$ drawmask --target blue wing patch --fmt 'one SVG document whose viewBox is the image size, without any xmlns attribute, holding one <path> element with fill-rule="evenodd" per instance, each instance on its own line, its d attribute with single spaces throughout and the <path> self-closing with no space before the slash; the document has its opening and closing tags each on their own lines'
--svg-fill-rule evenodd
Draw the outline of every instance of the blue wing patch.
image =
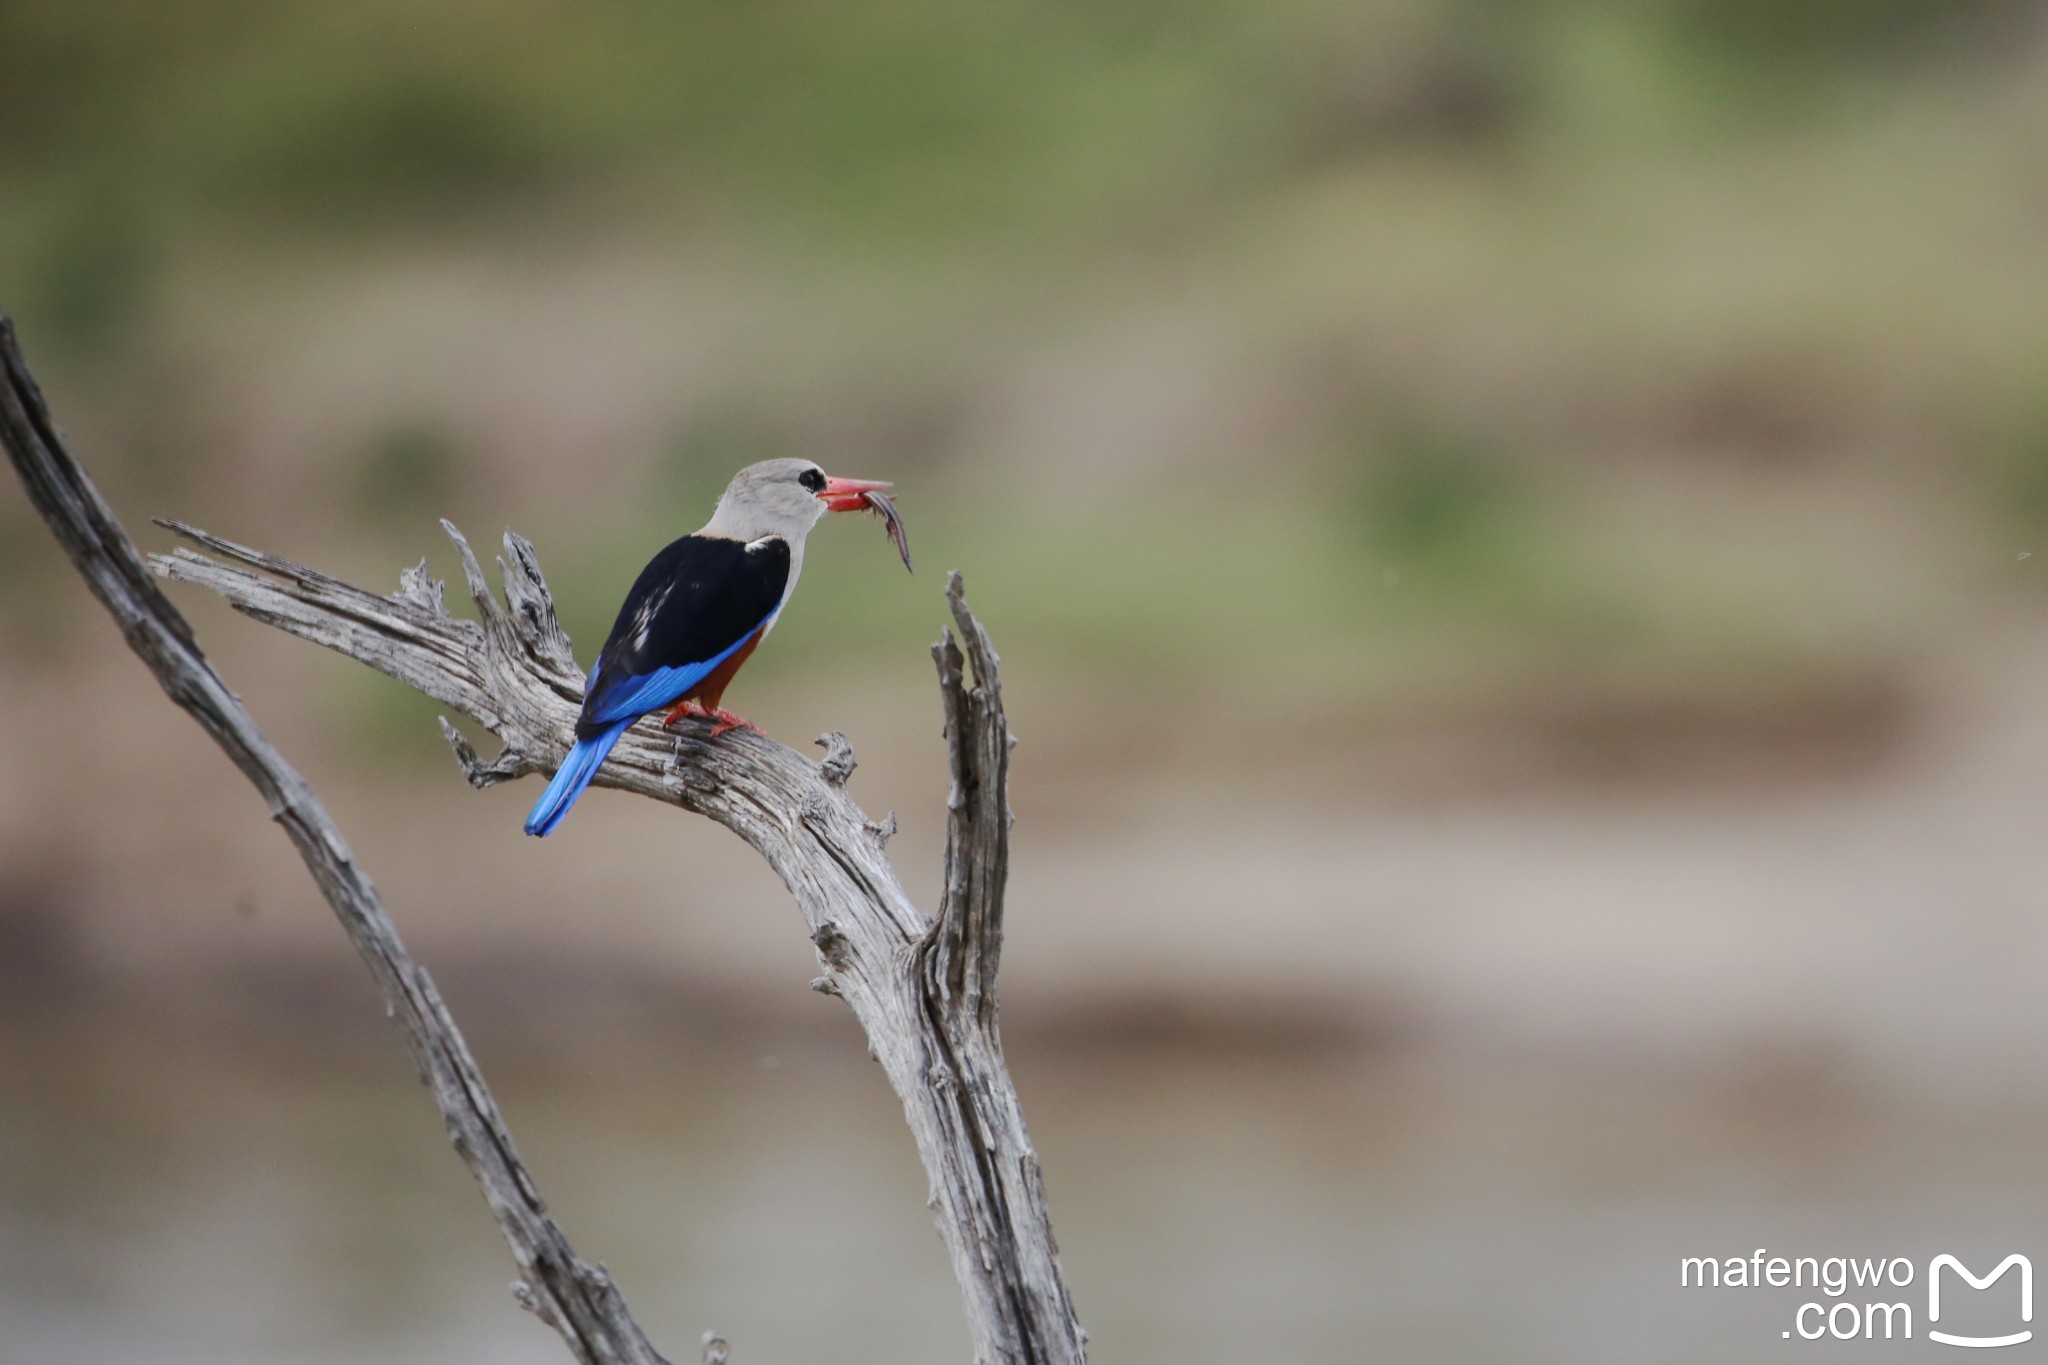
<svg viewBox="0 0 2048 1365">
<path fill-rule="evenodd" d="M 764 618 L 731 645 L 706 661 L 656 669 L 652 673 L 625 678 L 613 685 L 584 712 L 586 721 L 602 724 L 631 719 L 671 705 L 710 674 L 753 636 L 768 619 Z M 595 683 L 598 669 L 593 668 L 588 686 Z"/>
<path fill-rule="evenodd" d="M 692 686 L 703 679 L 716 666 L 715 662 L 657 669 L 653 673 L 625 679 L 609 688 L 597 706 L 587 712 L 588 721 L 607 723 L 639 716 L 671 704 Z"/>
</svg>

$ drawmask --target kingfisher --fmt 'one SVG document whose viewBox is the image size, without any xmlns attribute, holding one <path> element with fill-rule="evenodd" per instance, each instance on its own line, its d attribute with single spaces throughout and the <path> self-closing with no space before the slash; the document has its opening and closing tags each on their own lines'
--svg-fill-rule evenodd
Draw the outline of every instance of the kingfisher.
<svg viewBox="0 0 2048 1365">
<path fill-rule="evenodd" d="M 574 744 L 524 823 L 526 834 L 543 837 L 559 825 L 625 731 L 643 716 L 667 709 L 664 729 L 689 714 L 712 719 L 711 739 L 734 728 L 758 729 L 720 705 L 726 686 L 772 628 L 798 582 L 807 535 L 826 513 L 870 509 L 881 513 L 907 569 L 911 561 L 901 519 L 888 495 L 891 483 L 827 476 L 817 464 L 803 459 L 776 459 L 749 465 L 734 476 L 705 526 L 670 543 L 649 561 L 629 591 L 587 681 Z"/>
</svg>

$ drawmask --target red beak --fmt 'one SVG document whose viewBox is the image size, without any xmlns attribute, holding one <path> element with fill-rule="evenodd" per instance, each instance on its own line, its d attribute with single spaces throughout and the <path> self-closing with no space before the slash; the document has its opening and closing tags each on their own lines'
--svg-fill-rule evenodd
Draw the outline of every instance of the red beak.
<svg viewBox="0 0 2048 1365">
<path fill-rule="evenodd" d="M 868 481 L 848 478 L 828 477 L 825 487 L 815 495 L 833 512 L 859 511 L 867 506 L 864 495 L 870 491 L 887 493 L 894 485 L 885 481 Z"/>
</svg>

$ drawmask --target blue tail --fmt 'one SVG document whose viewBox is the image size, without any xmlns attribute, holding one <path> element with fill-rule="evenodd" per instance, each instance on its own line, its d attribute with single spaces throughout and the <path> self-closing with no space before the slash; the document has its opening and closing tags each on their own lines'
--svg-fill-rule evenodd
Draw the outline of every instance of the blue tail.
<svg viewBox="0 0 2048 1365">
<path fill-rule="evenodd" d="M 593 738 L 579 740 L 567 755 L 525 822 L 525 833 L 536 836 L 546 836 L 562 820 L 592 779 L 598 768 L 636 716 L 617 723 Z"/>
</svg>

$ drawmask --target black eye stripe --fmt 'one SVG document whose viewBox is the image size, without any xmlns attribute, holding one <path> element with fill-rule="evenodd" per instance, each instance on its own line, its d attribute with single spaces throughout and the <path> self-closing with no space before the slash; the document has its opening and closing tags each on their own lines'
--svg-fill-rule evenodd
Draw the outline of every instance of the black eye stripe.
<svg viewBox="0 0 2048 1365">
<path fill-rule="evenodd" d="M 800 484 L 807 489 L 814 492 L 821 490 L 824 486 L 826 481 L 821 471 L 815 468 L 811 468 L 802 472 L 799 477 Z"/>
</svg>

